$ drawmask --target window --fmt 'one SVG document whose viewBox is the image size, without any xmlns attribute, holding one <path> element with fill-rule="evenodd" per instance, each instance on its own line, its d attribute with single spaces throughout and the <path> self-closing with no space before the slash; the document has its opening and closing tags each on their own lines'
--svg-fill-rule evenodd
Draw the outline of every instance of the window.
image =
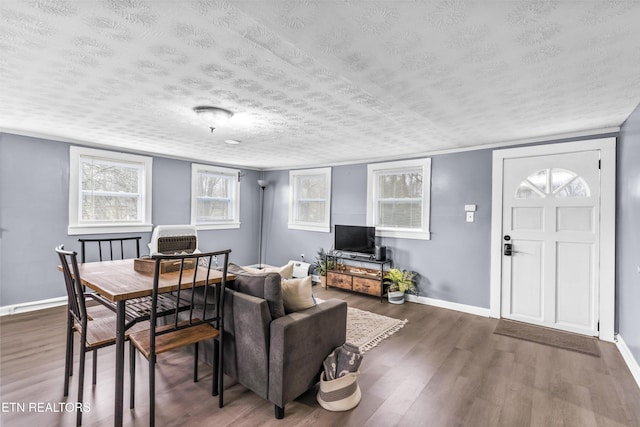
<svg viewBox="0 0 640 427">
<path fill-rule="evenodd" d="M 196 164 L 192 164 L 191 215 L 191 224 L 195 225 L 200 229 L 215 229 L 236 228 L 240 227 L 239 215 L 240 187 L 238 178 L 240 170 Z"/>
<path fill-rule="evenodd" d="M 306 170 L 290 171 L 290 196 L 289 219 L 289 228 L 303 230 L 329 232 L 330 228 L 331 173 L 331 168 L 307 169 Z"/>
<path fill-rule="evenodd" d="M 376 227 L 376 236 L 421 239 L 430 239 L 429 224 L 430 196 L 430 159 L 413 160 L 373 164 L 368 165 L 367 223 Z"/>
<path fill-rule="evenodd" d="M 564 198 L 579 198 L 590 197 L 590 189 L 584 180 L 575 173 L 568 170 L 557 168 L 550 168 L 537 171 L 525 179 L 517 188 L 515 197 L 518 199 L 543 198 L 547 197 Z"/>
<path fill-rule="evenodd" d="M 69 213 L 69 222 L 68 231 L 69 235 L 151 231 L 151 194 L 152 158 L 142 156 L 78 147 L 70 147 Z"/>
</svg>

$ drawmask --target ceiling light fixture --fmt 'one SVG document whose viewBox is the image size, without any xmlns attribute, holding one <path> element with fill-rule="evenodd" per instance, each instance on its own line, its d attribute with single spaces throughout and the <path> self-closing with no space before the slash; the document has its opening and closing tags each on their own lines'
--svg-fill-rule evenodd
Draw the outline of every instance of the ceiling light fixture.
<svg viewBox="0 0 640 427">
<path fill-rule="evenodd" d="M 235 114 L 231 111 L 223 108 L 212 106 L 197 106 L 192 109 L 208 124 L 208 125 L 212 133 L 217 128 L 223 125 Z"/>
<path fill-rule="evenodd" d="M 228 139 L 224 141 L 224 142 L 230 145 L 237 145 L 241 143 L 241 141 L 232 139 Z"/>
</svg>

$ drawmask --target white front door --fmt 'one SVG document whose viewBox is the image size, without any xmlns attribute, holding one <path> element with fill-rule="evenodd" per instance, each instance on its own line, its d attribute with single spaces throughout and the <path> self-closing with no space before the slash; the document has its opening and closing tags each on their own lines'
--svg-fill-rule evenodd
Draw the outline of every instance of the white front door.
<svg viewBox="0 0 640 427">
<path fill-rule="evenodd" d="M 506 318 L 592 336 L 598 336 L 598 305 L 600 253 L 600 150 L 503 159 L 502 235 L 502 288 L 501 315 Z"/>
</svg>

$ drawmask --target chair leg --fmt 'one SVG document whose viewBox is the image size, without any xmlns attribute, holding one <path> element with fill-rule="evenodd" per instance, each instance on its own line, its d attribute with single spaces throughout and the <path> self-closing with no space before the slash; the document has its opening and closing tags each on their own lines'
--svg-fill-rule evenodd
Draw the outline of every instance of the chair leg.
<svg viewBox="0 0 640 427">
<path fill-rule="evenodd" d="M 199 344 L 197 341 L 194 345 L 194 357 L 193 376 L 193 380 L 194 382 L 198 382 L 198 358 Z"/>
<path fill-rule="evenodd" d="M 135 359 L 136 353 L 135 347 L 131 341 L 129 341 L 129 353 L 130 359 L 129 363 L 130 377 L 130 409 L 133 409 L 135 404 Z"/>
<path fill-rule="evenodd" d="M 79 365 L 78 382 L 78 397 L 77 401 L 79 406 L 82 405 L 83 399 L 84 376 L 85 366 L 85 358 L 87 350 L 85 344 L 81 343 L 80 361 Z M 80 426 L 82 422 L 82 412 L 81 408 L 78 408 L 77 413 L 76 425 Z"/>
<path fill-rule="evenodd" d="M 69 345 L 69 356 L 70 360 L 69 371 L 69 377 L 73 377 L 73 369 L 74 347 L 74 335 L 76 331 L 71 326 L 69 337 L 70 340 Z"/>
<path fill-rule="evenodd" d="M 93 361 L 92 380 L 92 385 L 94 386 L 96 385 L 97 371 L 97 355 L 98 357 L 97 349 L 96 349 L 94 350 L 93 351 Z"/>
<path fill-rule="evenodd" d="M 218 340 L 214 339 L 213 346 L 213 369 L 212 392 L 212 396 L 218 396 L 219 387 L 218 384 L 219 380 L 218 373 L 218 369 L 219 357 L 218 352 L 219 344 Z"/>
<path fill-rule="evenodd" d="M 149 357 L 149 406 L 149 426 L 154 427 L 155 423 L 155 354 L 151 354 Z"/>
<path fill-rule="evenodd" d="M 69 388 L 69 381 L 72 374 L 73 350 L 73 334 L 74 332 L 70 324 L 70 319 L 68 318 L 67 332 L 66 343 L 65 368 L 64 393 L 64 397 L 68 396 Z"/>
<path fill-rule="evenodd" d="M 281 407 L 277 405 L 273 405 L 275 406 L 275 415 L 276 419 L 283 419 L 285 415 L 285 411 L 284 407 L 285 406 Z"/>
<path fill-rule="evenodd" d="M 224 383 L 224 373 L 223 369 L 224 363 L 223 350 L 224 352 L 223 343 L 223 339 L 221 334 L 220 338 L 218 352 L 218 360 L 216 365 L 218 372 L 218 378 L 219 386 L 218 384 L 219 400 L 219 408 L 223 407 Z"/>
</svg>

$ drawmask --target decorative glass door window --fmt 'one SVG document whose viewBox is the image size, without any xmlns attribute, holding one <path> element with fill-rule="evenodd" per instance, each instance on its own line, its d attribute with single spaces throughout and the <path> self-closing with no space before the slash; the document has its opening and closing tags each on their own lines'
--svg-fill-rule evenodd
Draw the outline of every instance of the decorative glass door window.
<svg viewBox="0 0 640 427">
<path fill-rule="evenodd" d="M 515 197 L 518 199 L 528 199 L 535 198 L 556 197 L 577 198 L 590 197 L 590 191 L 588 186 L 584 180 L 575 173 L 569 170 L 558 168 L 550 168 L 537 171 L 530 175 L 524 180 L 520 184 L 517 188 Z"/>
</svg>

